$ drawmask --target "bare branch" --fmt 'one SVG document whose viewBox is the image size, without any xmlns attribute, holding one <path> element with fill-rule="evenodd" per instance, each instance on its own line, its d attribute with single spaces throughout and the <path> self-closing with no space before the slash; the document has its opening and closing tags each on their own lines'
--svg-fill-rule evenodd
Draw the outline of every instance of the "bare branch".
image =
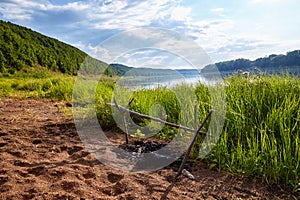
<svg viewBox="0 0 300 200">
<path fill-rule="evenodd" d="M 168 125 L 168 126 L 177 128 L 186 130 L 191 132 L 195 132 L 195 129 L 194 129 L 187 127 L 179 125 L 169 122 L 166 121 L 159 118 L 153 117 L 148 115 L 142 114 L 139 113 L 128 109 L 129 108 L 122 107 L 122 106 L 110 103 L 106 103 L 109 105 L 115 107 L 124 112 L 129 112 L 131 114 L 141 117 L 141 118 L 150 119 L 154 121 L 159 122 L 163 124 Z M 207 134 L 204 132 L 200 132 L 199 130 L 199 133 L 203 134 Z"/>
</svg>

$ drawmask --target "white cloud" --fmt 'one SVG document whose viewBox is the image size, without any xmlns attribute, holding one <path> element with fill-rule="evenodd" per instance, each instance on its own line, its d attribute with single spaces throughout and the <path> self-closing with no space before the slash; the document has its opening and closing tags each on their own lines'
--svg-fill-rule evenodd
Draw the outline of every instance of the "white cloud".
<svg viewBox="0 0 300 200">
<path fill-rule="evenodd" d="M 215 13 L 219 12 L 223 12 L 224 10 L 224 8 L 214 8 L 209 11 Z"/>
<path fill-rule="evenodd" d="M 32 22 L 34 20 L 39 20 L 37 16 L 43 14 L 41 15 L 48 16 L 53 15 L 53 13 L 58 13 L 65 14 L 62 12 L 70 11 L 74 13 L 79 12 L 81 12 L 88 9 L 89 7 L 88 5 L 78 2 L 69 3 L 65 5 L 61 5 L 61 6 L 51 4 L 47 1 L 39 0 L 40 1 L 32 0 L 7 0 L 0 3 L 0 11 L 2 14 L 4 18 L 15 21 L 20 21 L 28 23 Z M 52 21 L 52 23 L 58 24 L 61 21 Z M 46 24 L 46 26 L 51 25 L 50 21 Z M 63 17 L 59 20 L 64 21 Z"/>
<path fill-rule="evenodd" d="M 159 55 L 154 56 L 148 55 L 147 54 L 140 57 L 131 56 L 117 59 L 116 62 L 124 63 L 125 64 L 129 66 L 138 67 L 143 67 L 158 68 L 162 68 L 166 67 L 165 62 L 168 58 L 167 56 Z"/>
<path fill-rule="evenodd" d="M 247 58 L 252 59 L 260 57 L 265 52 L 272 52 L 272 50 L 281 49 L 279 42 L 273 39 L 270 35 L 264 34 L 261 32 L 243 32 L 243 30 L 236 31 L 236 21 L 232 19 L 220 19 L 216 20 L 202 20 L 194 22 L 189 22 L 186 34 L 192 37 L 208 54 L 211 58 L 213 62 L 217 62 L 230 59 L 243 58 Z"/>
<path fill-rule="evenodd" d="M 123 9 L 128 5 L 126 1 L 120 0 L 108 1 L 110 0 L 106 0 L 101 4 L 103 5 L 99 6 L 99 11 L 104 12 L 102 13 L 110 12 L 115 13 L 119 12 Z"/>
<path fill-rule="evenodd" d="M 202 47 L 206 49 L 209 48 L 219 48 L 227 44 L 230 39 L 231 41 L 231 36 L 225 33 L 232 30 L 234 26 L 235 22 L 232 20 L 227 20 L 223 19 L 221 20 L 204 20 L 196 22 L 190 23 L 188 27 L 187 34 L 188 35 L 192 36 L 198 43 Z"/>
<path fill-rule="evenodd" d="M 279 21 L 282 26 L 281 30 L 290 30 L 284 26 L 288 23 L 283 19 L 287 18 L 289 12 L 285 13 L 285 18 L 281 17 L 281 21 L 276 18 L 275 14 L 264 13 L 267 17 L 264 19 L 260 17 L 262 13 L 250 13 L 249 10 L 253 11 L 258 11 L 263 10 L 261 5 L 269 7 L 274 4 L 281 9 L 282 5 L 286 4 L 285 8 L 289 11 L 290 4 L 284 2 L 292 2 L 296 5 L 296 0 L 278 1 L 280 0 L 251 0 L 241 4 L 247 7 L 243 19 L 239 19 L 236 14 L 229 17 L 226 15 L 231 15 L 230 8 L 225 5 L 207 4 L 206 16 L 199 14 L 192 4 L 182 4 L 180 0 L 153 0 L 149 1 L 129 0 L 91 0 L 71 2 L 63 4 L 58 0 L 56 4 L 51 3 L 51 0 L 1 0 L 0 5 L 0 12 L 3 19 L 18 23 L 43 33 L 50 36 L 54 36 L 59 39 L 72 44 L 88 52 L 101 53 L 104 57 L 110 55 L 103 49 L 97 49 L 95 45 L 114 34 L 126 30 L 130 30 L 142 27 L 159 27 L 176 31 L 189 36 L 208 52 L 213 58 L 220 59 L 232 58 L 235 56 L 252 56 L 266 51 L 291 48 L 297 45 L 293 41 L 279 40 L 274 35 L 279 34 L 280 30 L 277 31 Z M 157 42 L 147 39 L 153 37 L 161 38 L 165 43 L 161 43 L 162 47 L 167 46 L 175 51 L 184 51 L 188 52 L 192 55 L 193 52 L 189 52 L 189 46 L 185 44 L 179 44 L 175 38 L 169 38 L 165 35 L 158 32 L 147 33 L 137 32 L 131 36 L 129 41 L 120 41 L 126 43 L 132 43 L 133 47 L 135 43 L 144 42 L 145 45 Z M 161 56 L 157 55 L 157 59 L 152 60 L 149 58 L 148 60 L 154 63 L 157 61 L 161 62 L 165 59 Z M 289 23 L 295 25 L 294 20 L 290 16 Z M 256 25 L 251 18 L 258 19 Z M 274 24 L 273 30 L 270 29 L 270 23 Z M 295 27 L 293 32 L 298 33 Z M 281 34 L 286 34 L 286 32 L 281 31 Z M 235 9 L 241 9 L 240 6 Z M 260 23 L 260 27 L 256 26 Z"/>
<path fill-rule="evenodd" d="M 90 50 L 90 54 L 91 56 L 100 60 L 107 63 L 111 63 L 113 59 L 110 52 L 109 51 L 109 50 L 100 46 L 96 46 L 96 47 L 89 45 L 88 48 Z"/>
<path fill-rule="evenodd" d="M 142 1 L 134 3 L 129 4 L 121 4 L 123 5 L 122 9 L 118 9 L 115 13 L 104 9 L 101 5 L 91 5 L 91 10 L 87 14 L 88 20 L 94 22 L 95 28 L 102 29 L 113 29 L 126 30 L 134 28 L 146 26 L 150 26 L 154 23 L 162 23 L 171 15 L 172 11 L 177 4 L 170 0 L 155 0 L 151 1 Z"/>
<path fill-rule="evenodd" d="M 113 61 L 115 62 L 124 64 L 128 66 L 136 67 L 165 68 L 173 69 L 180 68 L 180 69 L 185 68 L 191 68 L 192 66 L 186 61 L 181 57 L 177 55 L 170 53 L 172 52 L 162 51 L 158 49 L 142 49 L 142 50 L 130 52 L 120 56 L 117 60 Z"/>
<path fill-rule="evenodd" d="M 172 20 L 179 21 L 184 21 L 188 19 L 190 19 L 191 8 L 188 7 L 178 6 L 176 7 L 172 10 L 171 17 L 170 19 Z"/>
<path fill-rule="evenodd" d="M 272 3 L 277 3 L 281 1 L 282 0 L 250 0 L 250 3 L 257 4 L 264 4 L 269 3 L 267 4 Z"/>
<path fill-rule="evenodd" d="M 177 29 L 181 27 L 184 29 L 184 23 L 189 20 L 191 8 L 182 6 L 175 0 L 153 0 L 149 1 L 103 0 L 101 1 L 93 0 L 74 2 L 60 5 L 54 4 L 46 0 L 3 0 L 0 4 L 0 11 L 3 17 L 3 18 L 27 25 L 34 25 L 33 29 L 38 28 L 37 31 L 44 32 L 48 32 L 48 34 L 58 36 L 64 34 L 60 37 L 66 38 L 65 32 L 67 32 L 71 35 L 67 36 L 70 38 L 74 32 L 78 35 L 80 28 L 82 32 L 86 31 L 95 32 L 98 30 L 128 30 L 141 27 L 171 27 Z"/>
</svg>

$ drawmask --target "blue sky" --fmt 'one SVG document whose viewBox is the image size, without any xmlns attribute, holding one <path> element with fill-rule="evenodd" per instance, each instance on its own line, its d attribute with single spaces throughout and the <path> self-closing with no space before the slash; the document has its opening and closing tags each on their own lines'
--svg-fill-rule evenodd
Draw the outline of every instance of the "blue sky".
<svg viewBox="0 0 300 200">
<path fill-rule="evenodd" d="M 280 54 L 300 48 L 300 8 L 298 0 L 222 0 L 200 0 L 196 1 L 188 0 L 151 0 L 146 1 L 138 0 L 88 0 L 84 1 L 72 0 L 0 0 L 0 19 L 18 24 L 30 28 L 48 36 L 53 37 L 72 45 L 92 55 L 98 56 L 94 53 L 102 42 L 114 35 L 137 28 L 145 28 L 152 27 L 165 29 L 178 32 L 197 43 L 209 56 L 213 62 L 242 58 L 253 59 L 275 53 Z M 150 50 L 141 49 L 133 52 L 124 53 L 117 61 L 131 66 L 161 65 L 173 64 L 173 68 L 187 68 L 186 62 L 168 53 Z"/>
</svg>

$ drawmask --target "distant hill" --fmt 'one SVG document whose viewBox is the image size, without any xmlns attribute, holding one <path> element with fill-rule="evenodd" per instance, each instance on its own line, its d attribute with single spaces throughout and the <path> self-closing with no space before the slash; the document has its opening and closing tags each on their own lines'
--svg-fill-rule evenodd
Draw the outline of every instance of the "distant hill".
<svg viewBox="0 0 300 200">
<path fill-rule="evenodd" d="M 20 71 L 30 71 L 30 69 L 43 68 L 63 73 L 76 75 L 78 69 L 81 67 L 86 71 L 98 73 L 104 73 L 111 76 L 121 74 L 117 69 L 112 69 L 110 65 L 90 57 L 84 52 L 70 45 L 64 43 L 56 39 L 50 38 L 30 29 L 8 22 L 0 21 L 0 73 L 6 73 L 13 74 Z M 82 65 L 83 61 L 85 65 Z"/>
<path fill-rule="evenodd" d="M 215 64 L 220 72 L 224 75 L 233 73 L 239 70 L 247 71 L 252 72 L 256 72 L 263 71 L 269 73 L 274 73 L 289 72 L 295 74 L 300 74 L 300 50 L 296 50 L 287 53 L 286 55 L 281 55 L 283 54 L 278 55 L 274 54 L 267 56 L 263 58 L 259 58 L 253 61 L 246 59 L 238 59 L 229 61 L 221 62 Z M 213 70 L 212 65 L 208 65 L 201 70 L 201 73 L 211 73 Z"/>
<path fill-rule="evenodd" d="M 183 76 L 190 76 L 191 74 L 195 74 L 195 75 L 199 74 L 199 71 L 196 69 L 168 69 L 154 68 L 138 67 L 140 68 L 129 67 L 125 65 L 114 63 L 109 65 L 112 67 L 113 71 L 109 73 L 119 76 L 122 76 L 126 74 L 126 76 L 149 76 L 147 77 L 153 76 L 151 77 L 160 76 L 168 76 L 176 74 L 180 74 Z"/>
<path fill-rule="evenodd" d="M 114 63 L 110 64 L 110 66 L 112 68 L 108 68 L 105 72 L 106 75 L 121 76 L 125 74 L 127 72 L 133 68 L 131 67 L 129 67 L 125 65 Z"/>
<path fill-rule="evenodd" d="M 127 66 L 122 64 L 112 63 L 114 64 L 110 64 L 112 71 L 109 73 L 111 74 L 119 76 L 125 75 L 126 73 L 126 76 L 160 76 L 172 74 L 176 71 L 171 69 L 166 69 L 152 68 L 140 67 L 136 68 Z"/>
<path fill-rule="evenodd" d="M 265 72 L 271 74 L 284 73 L 288 72 L 292 74 L 300 75 L 300 50 L 297 50 L 289 52 L 285 55 L 280 54 L 280 55 L 273 54 L 269 56 L 263 58 L 259 58 L 253 61 L 243 58 L 229 61 L 220 62 L 215 64 L 222 75 L 224 76 L 232 74 L 240 70 L 252 72 L 256 73 Z M 109 64 L 113 68 L 108 72 L 111 74 L 121 76 L 127 73 L 128 76 L 154 76 L 169 75 L 175 72 L 170 69 L 134 68 L 130 67 L 120 64 Z M 188 74 L 199 74 L 198 70 L 194 69 L 178 69 L 174 71 L 176 71 L 183 75 Z M 208 65 L 201 70 L 201 73 L 214 73 L 214 65 Z"/>
<path fill-rule="evenodd" d="M 122 76 L 122 75 L 134 68 L 119 64 L 114 63 L 109 65 L 103 62 L 88 56 L 86 53 L 70 45 L 64 43 L 56 39 L 51 38 L 32 30 L 9 22 L 0 21 L 0 73 L 6 73 L 13 74 L 17 72 L 28 71 L 31 69 L 38 69 L 42 68 L 63 73 L 76 75 L 79 67 L 87 72 L 95 74 L 104 74 L 110 76 Z M 252 61 L 247 59 L 240 59 L 216 63 L 219 70 L 223 75 L 232 74 L 238 70 L 249 71 L 265 71 L 271 73 L 289 72 L 299 74 L 300 68 L 300 50 L 296 50 L 287 53 L 286 55 L 277 55 L 273 54 L 269 56 Z M 158 73 L 163 74 L 171 72 L 167 70 L 163 70 L 144 68 L 138 68 L 131 72 L 139 75 L 148 74 L 154 75 Z M 201 70 L 201 73 L 209 73 L 213 72 L 211 64 Z"/>
</svg>

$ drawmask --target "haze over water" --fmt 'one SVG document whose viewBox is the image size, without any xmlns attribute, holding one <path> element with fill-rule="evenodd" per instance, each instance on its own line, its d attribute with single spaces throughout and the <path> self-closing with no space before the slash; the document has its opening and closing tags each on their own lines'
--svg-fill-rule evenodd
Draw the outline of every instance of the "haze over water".
<svg viewBox="0 0 300 200">
<path fill-rule="evenodd" d="M 126 73 L 118 82 L 120 86 L 135 90 L 138 89 L 152 89 L 160 87 L 165 87 L 169 88 L 181 84 L 195 85 L 200 82 L 204 84 L 210 83 L 195 69 L 190 70 L 170 70 L 162 71 L 156 70 L 158 71 L 144 72 L 142 73 L 138 70 L 132 70 Z"/>
</svg>

